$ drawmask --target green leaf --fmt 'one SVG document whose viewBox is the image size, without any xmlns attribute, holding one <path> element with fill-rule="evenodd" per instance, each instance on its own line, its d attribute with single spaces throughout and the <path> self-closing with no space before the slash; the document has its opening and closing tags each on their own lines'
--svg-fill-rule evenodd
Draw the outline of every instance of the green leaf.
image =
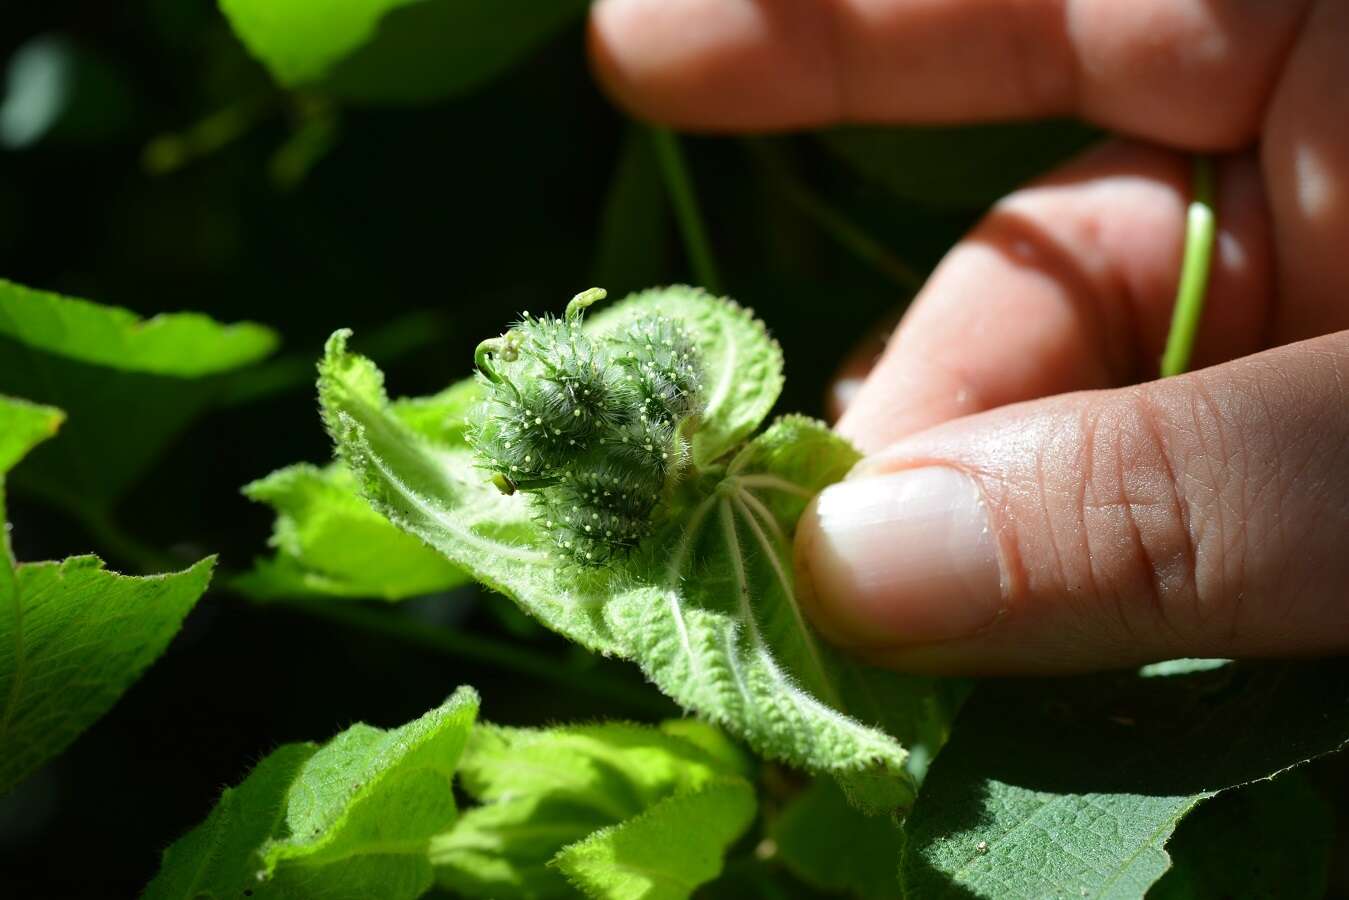
<svg viewBox="0 0 1349 900">
<path fill-rule="evenodd" d="M 560 852 L 553 863 L 578 888 L 590 897 L 606 900 L 682 900 L 722 871 L 724 853 L 754 819 L 756 804 L 753 789 L 741 779 L 727 779 L 714 782 L 696 791 L 669 797 L 633 819 L 600 831 Z"/>
<path fill-rule="evenodd" d="M 1033 123 L 1006 123 L 951 127 L 850 127 L 824 132 L 818 137 L 827 148 L 864 177 L 885 188 L 899 199 L 938 209 L 982 209 L 1034 177 L 1071 158 L 1100 137 L 1098 131 L 1070 120 Z"/>
<path fill-rule="evenodd" d="M 164 851 L 160 871 L 143 894 L 144 900 L 167 900 L 171 898 L 216 898 L 244 896 L 261 897 L 258 875 L 265 866 L 257 851 L 283 826 L 287 793 L 305 764 L 319 749 L 312 743 L 284 744 L 261 761 L 240 785 L 225 789 L 207 819 Z"/>
<path fill-rule="evenodd" d="M 694 463 L 699 466 L 710 464 L 739 444 L 757 428 L 775 405 L 783 383 L 783 361 L 781 349 L 751 312 L 728 300 L 716 298 L 695 287 L 675 286 L 648 290 L 633 295 L 593 316 L 587 324 L 599 335 L 620 331 L 633 320 L 655 312 L 680 320 L 693 332 L 701 353 L 707 394 L 704 414 L 693 441 Z"/>
<path fill-rule="evenodd" d="M 279 551 L 273 560 L 259 560 L 254 570 L 236 579 L 234 585 L 258 598 L 319 595 L 397 600 L 444 590 L 465 582 L 466 576 L 432 548 L 383 519 L 360 495 L 354 477 L 338 463 L 322 469 L 302 464 L 282 469 L 242 489 L 250 499 L 271 505 L 278 513 L 270 544 Z"/>
<path fill-rule="evenodd" d="M 80 556 L 63 561 L 20 564 L 10 585 L 0 581 L 0 792 L 5 790 L 66 747 L 77 735 L 105 713 L 143 670 L 162 653 L 188 612 L 207 587 L 214 564 L 214 556 L 175 574 L 135 578 L 107 572 L 96 557 Z"/>
<path fill-rule="evenodd" d="M 934 763 L 907 826 L 908 840 L 901 877 L 914 896 L 1015 898 L 1057 895 L 1115 898 L 1140 897 L 1171 864 L 1163 847 L 1179 822 L 1197 804 L 1217 792 L 1271 776 L 1307 760 L 1342 747 L 1349 739 L 1349 661 L 1332 660 L 1314 663 L 1239 664 L 1165 677 L 1114 675 L 1045 682 L 984 683 L 967 704 L 950 743 Z"/>
<path fill-rule="evenodd" d="M 72 557 L 62 562 L 16 564 L 10 549 L 4 503 L 4 481 L 9 470 L 34 446 L 54 434 L 62 420 L 62 411 L 0 396 L 0 794 L 66 747 L 82 731 L 104 714 L 148 665 L 162 653 L 184 618 L 208 585 L 214 564 L 213 556 L 180 573 L 133 579 L 103 570 L 101 561 L 91 556 Z"/>
<path fill-rule="evenodd" d="M 709 753 L 687 740 L 644 725 L 610 724 L 543 729 L 523 729 L 483 726 L 475 731 L 460 767 L 463 789 L 483 804 L 466 811 L 451 830 L 433 840 L 431 855 L 440 885 L 464 895 L 503 898 L 567 897 L 572 895 L 561 875 L 547 864 L 563 848 L 602 829 L 631 819 L 667 798 L 736 775 L 745 761 Z M 712 730 L 703 725 L 702 740 L 711 740 Z"/>
<path fill-rule="evenodd" d="M 792 800 L 769 828 L 769 836 L 777 845 L 778 857 L 794 875 L 817 889 L 866 898 L 891 898 L 900 896 L 898 870 L 903 844 L 903 834 L 899 825 L 889 817 L 863 815 L 851 805 L 840 789 L 828 779 L 818 779 Z"/>
<path fill-rule="evenodd" d="M 265 357 L 277 344 L 273 332 L 255 324 L 221 325 L 196 313 L 161 315 L 144 321 L 129 311 L 26 288 L 0 279 L 0 391 L 64 408 L 70 419 L 59 438 L 36 453 L 24 469 L 19 483 L 73 509 L 106 509 L 150 464 L 158 453 L 221 389 L 227 372 Z"/>
<path fill-rule="evenodd" d="M 220 6 L 242 41 L 284 87 L 316 88 L 338 97 L 372 103 L 420 103 L 465 92 L 499 75 L 584 12 L 584 0 L 358 0 L 335 6 L 315 0 L 220 0 Z"/>
<path fill-rule="evenodd" d="M 1152 900 L 1202 900 L 1219 897 L 1268 898 L 1272 900 L 1314 900 L 1325 896 L 1335 827 L 1334 809 L 1302 772 L 1289 772 L 1271 781 L 1259 782 L 1220 795 L 1199 807 L 1181 823 L 1167 847 L 1175 863 L 1147 895 Z"/>
<path fill-rule="evenodd" d="M 270 755 L 239 787 L 226 791 L 206 821 L 166 850 L 160 872 L 145 891 L 145 898 L 252 897 L 417 898 L 432 885 L 432 873 L 427 854 L 430 838 L 453 823 L 456 813 L 452 785 L 455 768 L 476 716 L 479 698 L 471 688 L 460 688 L 446 703 L 401 728 L 386 731 L 358 723 L 318 749 L 310 745 L 288 745 Z"/>
<path fill-rule="evenodd" d="M 466 449 L 437 447 L 405 426 L 388 408 L 380 373 L 369 361 L 346 351 L 347 332 L 336 334 L 320 367 L 320 395 L 325 421 L 343 458 L 360 479 L 363 493 L 385 517 L 429 543 L 479 580 L 510 596 L 549 627 L 594 650 L 632 658 L 669 697 L 721 725 L 761 755 L 841 777 L 857 800 L 876 810 L 892 810 L 911 802 L 915 778 L 927 757 L 944 741 L 957 694 L 926 679 L 908 678 L 863 666 L 824 645 L 804 619 L 792 582 L 790 536 L 809 497 L 850 469 L 858 453 L 820 424 L 795 416 L 783 420 L 740 452 L 728 465 L 715 465 L 685 483 L 673 500 L 670 521 L 633 554 L 605 568 L 586 569 L 560 564 L 523 495 L 501 495 Z M 722 459 L 772 405 L 780 384 L 780 354 L 749 314 L 690 288 L 646 292 L 593 319 L 596 330 L 617 328 L 646 309 L 687 318 L 710 365 L 711 400 L 694 455 L 705 461 Z M 917 745 L 922 752 L 910 760 L 901 742 Z"/>
<path fill-rule="evenodd" d="M 278 339 L 269 329 L 251 322 L 225 326 L 197 313 L 161 314 L 145 321 L 128 310 L 36 290 L 0 279 L 0 333 L 30 347 L 84 363 L 125 371 L 192 379 L 226 371 L 261 360 L 275 348 Z"/>
<path fill-rule="evenodd" d="M 0 522 L 5 518 L 4 491 L 4 475 L 35 446 L 55 435 L 65 418 L 64 413 L 56 408 L 34 404 L 0 395 Z M 13 561 L 8 546 L 8 531 L 0 535 L 0 568 L 5 568 L 4 563 Z"/>
</svg>

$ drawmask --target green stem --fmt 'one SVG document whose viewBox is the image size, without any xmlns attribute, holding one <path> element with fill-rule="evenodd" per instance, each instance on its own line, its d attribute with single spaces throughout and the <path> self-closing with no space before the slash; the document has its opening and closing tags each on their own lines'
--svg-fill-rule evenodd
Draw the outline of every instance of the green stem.
<svg viewBox="0 0 1349 900">
<path fill-rule="evenodd" d="M 762 162 L 764 170 L 785 198 L 840 246 L 908 292 L 915 294 L 925 280 L 917 270 L 851 220 L 825 202 L 793 173 L 778 149 L 760 141 L 748 141 L 748 145 L 752 153 Z"/>
<path fill-rule="evenodd" d="M 290 598 L 269 602 L 263 605 L 287 608 L 363 631 L 377 633 L 461 659 L 532 677 L 550 686 L 585 693 L 601 701 L 618 705 L 629 713 L 655 718 L 672 715 L 675 711 L 654 692 L 614 679 L 604 672 L 587 673 L 568 668 L 565 661 L 480 635 L 427 625 L 394 610 L 377 609 L 347 600 Z"/>
<path fill-rule="evenodd" d="M 1214 199 L 1214 178 L 1212 162 L 1207 156 L 1197 156 L 1194 163 L 1193 196 L 1188 209 L 1185 248 L 1171 326 L 1161 364 L 1161 376 L 1167 377 L 1183 373 L 1188 369 L 1203 310 L 1211 268 L 1212 254 L 1216 233 L 1216 217 Z"/>
<path fill-rule="evenodd" d="M 721 280 L 710 247 L 704 223 L 692 182 L 677 136 L 668 130 L 652 128 L 650 134 L 652 143 L 676 217 L 695 279 L 707 290 L 718 294 L 722 292 Z"/>
</svg>

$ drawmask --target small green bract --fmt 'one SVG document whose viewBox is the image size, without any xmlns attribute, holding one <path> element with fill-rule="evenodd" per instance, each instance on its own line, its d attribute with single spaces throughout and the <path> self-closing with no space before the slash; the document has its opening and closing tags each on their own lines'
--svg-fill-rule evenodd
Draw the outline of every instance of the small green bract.
<svg viewBox="0 0 1349 900">
<path fill-rule="evenodd" d="M 483 467 L 494 473 L 494 481 L 505 493 L 529 492 L 539 521 L 565 556 L 585 565 L 598 565 L 641 542 L 659 519 L 660 499 L 690 468 L 690 438 L 703 411 L 703 367 L 692 335 L 681 322 L 659 314 L 645 315 L 613 334 L 596 338 L 583 331 L 584 309 L 606 295 L 598 287 L 575 296 L 563 317 L 523 315 L 506 335 L 483 342 L 476 353 L 478 374 L 487 394 L 475 413 L 470 438 Z"/>
</svg>

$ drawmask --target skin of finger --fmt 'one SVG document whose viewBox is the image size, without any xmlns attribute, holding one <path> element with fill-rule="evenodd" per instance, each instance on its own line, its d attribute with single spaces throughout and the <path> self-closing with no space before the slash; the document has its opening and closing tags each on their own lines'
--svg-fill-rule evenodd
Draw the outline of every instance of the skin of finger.
<svg viewBox="0 0 1349 900">
<path fill-rule="evenodd" d="M 619 103 L 640 116 L 687 128 L 715 130 L 778 130 L 844 122 L 962 122 L 980 119 L 1077 114 L 1113 129 L 1191 149 L 1236 149 L 1253 140 L 1265 101 L 1310 0 L 1128 0 L 746 0 L 602 0 L 592 8 L 590 43 L 597 77 Z"/>
<path fill-rule="evenodd" d="M 1261 150 L 1272 210 L 1274 240 L 1280 262 L 1279 291 L 1282 298 L 1272 329 L 1272 340 L 1283 343 L 1349 327 L 1346 309 L 1349 296 L 1349 5 L 1341 0 L 1321 0 L 1308 17 L 1271 102 Z"/>
<path fill-rule="evenodd" d="M 1092 151 L 1042 181 L 1007 197 L 945 258 L 913 304 L 870 376 L 856 393 L 837 427 L 866 452 L 873 452 L 909 434 L 947 420 L 1012 403 L 1069 391 L 1118 386 L 1152 378 L 1166 339 L 1183 248 L 1190 165 L 1182 155 L 1131 142 L 1112 142 Z M 1196 361 L 1200 366 L 1255 352 L 1265 339 L 1271 279 L 1266 214 L 1256 166 L 1250 157 L 1235 157 L 1219 167 L 1220 231 Z"/>
<path fill-rule="evenodd" d="M 952 466 L 976 479 L 992 518 L 1005 585 L 1001 613 L 976 635 L 917 647 L 876 636 L 903 632 L 905 615 L 922 621 L 925 611 L 905 609 L 904 597 L 842 598 L 822 596 L 813 585 L 811 558 L 817 525 L 806 516 L 798 530 L 798 571 L 807 610 L 826 635 L 880 664 L 907 670 L 983 674 L 1085 671 L 1182 656 L 1274 657 L 1349 651 L 1349 331 L 1261 353 L 1191 375 L 1126 389 L 1074 394 L 1001 409 L 922 432 L 865 461 L 857 477 L 933 465 Z"/>
</svg>

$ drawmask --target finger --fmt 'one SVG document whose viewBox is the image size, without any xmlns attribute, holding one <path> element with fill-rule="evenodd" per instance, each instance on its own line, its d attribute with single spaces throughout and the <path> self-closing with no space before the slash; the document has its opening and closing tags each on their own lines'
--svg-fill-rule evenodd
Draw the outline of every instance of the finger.
<svg viewBox="0 0 1349 900">
<path fill-rule="evenodd" d="M 1166 339 L 1183 250 L 1191 165 L 1183 155 L 1131 143 L 1112 143 L 1090 153 L 1040 183 L 1009 196 L 944 259 L 904 319 L 886 351 L 840 421 L 838 429 L 870 453 L 907 434 L 955 417 L 1038 397 L 1075 390 L 1117 386 L 1153 378 Z M 1198 366 L 1249 354 L 1264 346 L 1272 286 L 1267 215 L 1257 165 L 1248 155 L 1223 160 L 1218 167 L 1219 235 L 1196 355 Z M 1349 318 L 1349 303 L 1340 303 L 1341 315 Z"/>
<path fill-rule="evenodd" d="M 1279 293 L 1300 302 L 1282 305 L 1272 325 L 1272 340 L 1280 342 L 1344 329 L 1342 314 L 1349 291 L 1349 156 L 1349 4 L 1339 0 L 1323 0 L 1310 14 L 1271 103 L 1261 154 L 1267 181 L 1279 267 Z"/>
<path fill-rule="evenodd" d="M 1349 332 L 1341 332 L 1198 372 L 1137 387 L 1064 396 L 999 410 L 930 429 L 869 459 L 856 476 L 822 492 L 801 520 L 797 540 L 798 577 L 808 609 L 825 634 L 885 664 L 908 669 L 992 673 L 1102 669 L 1173 657 L 1260 657 L 1349 651 Z"/>
<path fill-rule="evenodd" d="M 620 103 L 639 115 L 687 128 L 749 130 L 786 129 L 849 121 L 953 122 L 981 119 L 1075 114 L 1114 129 L 1191 148 L 1238 148 L 1253 139 L 1268 92 L 1310 0 L 1271 3 L 1252 0 L 918 0 L 602 0 L 592 8 L 591 54 L 600 80 Z"/>
<path fill-rule="evenodd" d="M 837 371 L 827 390 L 825 401 L 827 419 L 832 423 L 837 422 L 857 397 L 869 375 L 884 353 L 888 338 L 893 332 L 898 320 L 896 315 L 888 317 L 865 335 L 849 354 Z"/>
</svg>

